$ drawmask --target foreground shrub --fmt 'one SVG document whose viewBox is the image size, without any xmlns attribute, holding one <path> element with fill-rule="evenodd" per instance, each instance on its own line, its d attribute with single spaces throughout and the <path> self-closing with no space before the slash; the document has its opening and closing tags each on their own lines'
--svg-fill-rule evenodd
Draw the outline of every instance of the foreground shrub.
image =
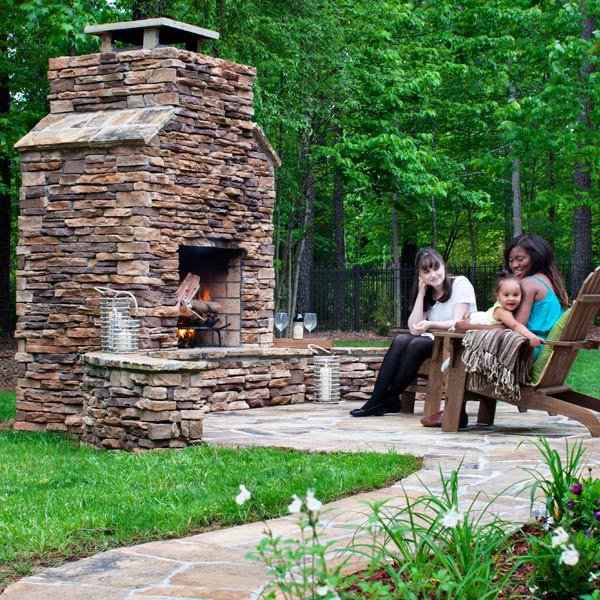
<svg viewBox="0 0 600 600">
<path fill-rule="evenodd" d="M 395 598 L 405 600 L 437 599 L 486 600 L 516 598 L 529 598 L 541 600 L 600 600 L 600 479 L 582 478 L 585 450 L 580 441 L 571 447 L 566 443 L 565 459 L 542 437 L 533 443 L 539 451 L 549 474 L 536 469 L 524 469 L 534 479 L 529 485 L 532 509 L 541 494 L 545 507 L 541 526 L 525 527 L 519 536 L 517 524 L 500 520 L 491 512 L 494 501 L 506 491 L 484 503 L 478 495 L 464 508 L 458 494 L 459 468 L 446 477 L 441 473 L 441 493 L 428 489 L 422 497 L 412 499 L 405 493 L 402 508 L 392 507 L 389 500 L 369 505 L 367 523 L 355 532 L 354 542 L 346 548 L 334 550 L 331 544 L 321 542 L 323 531 L 319 521 L 320 504 L 310 506 L 311 494 L 304 499 L 295 498 L 289 509 L 300 514 L 300 536 L 289 541 L 268 531 L 254 556 L 269 566 L 271 580 L 261 597 L 305 600 L 323 598 L 331 600 Z M 358 556 L 366 567 L 348 575 L 348 570 Z M 516 551 L 516 541 L 525 539 L 525 551 Z"/>
</svg>

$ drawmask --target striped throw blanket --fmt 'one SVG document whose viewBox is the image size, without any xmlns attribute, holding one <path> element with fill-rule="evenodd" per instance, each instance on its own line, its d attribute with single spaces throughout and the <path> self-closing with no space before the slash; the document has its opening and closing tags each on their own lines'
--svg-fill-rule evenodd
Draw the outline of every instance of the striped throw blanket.
<svg viewBox="0 0 600 600">
<path fill-rule="evenodd" d="M 520 384 L 526 384 L 530 382 L 529 375 L 533 361 L 533 351 L 525 337 L 509 329 L 496 329 L 485 330 L 469 330 L 465 333 L 462 343 L 464 348 L 462 359 L 469 377 L 470 387 L 475 390 L 491 386 L 495 398 L 516 401 L 520 400 Z"/>
</svg>

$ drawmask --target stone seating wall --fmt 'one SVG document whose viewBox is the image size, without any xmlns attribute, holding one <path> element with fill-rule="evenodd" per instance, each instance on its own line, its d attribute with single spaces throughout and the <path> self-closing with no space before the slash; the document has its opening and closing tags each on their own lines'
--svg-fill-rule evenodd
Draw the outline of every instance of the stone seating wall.
<svg viewBox="0 0 600 600">
<path fill-rule="evenodd" d="M 211 349 L 124 355 L 93 353 L 85 355 L 83 389 L 85 398 L 83 412 L 82 439 L 100 448 L 131 450 L 161 448 L 179 448 L 202 442 L 204 413 L 215 411 L 244 410 L 259 407 L 283 405 L 314 401 L 314 369 L 311 351 L 294 349 L 211 348 Z M 377 348 L 335 349 L 340 359 L 340 378 L 341 400 L 366 400 L 372 389 L 385 349 Z"/>
</svg>

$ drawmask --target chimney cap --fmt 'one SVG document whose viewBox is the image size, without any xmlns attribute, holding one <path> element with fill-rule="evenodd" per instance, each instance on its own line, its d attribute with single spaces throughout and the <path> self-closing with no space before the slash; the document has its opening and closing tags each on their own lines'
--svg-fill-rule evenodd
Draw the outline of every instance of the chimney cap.
<svg viewBox="0 0 600 600">
<path fill-rule="evenodd" d="M 114 45 L 117 41 L 148 49 L 162 45 L 185 44 L 186 50 L 199 51 L 201 42 L 208 39 L 219 40 L 219 33 L 214 31 L 177 21 L 164 17 L 133 21 L 108 23 L 99 25 L 90 25 L 85 27 L 84 32 L 91 35 L 99 35 L 102 39 L 102 53 L 115 51 Z"/>
</svg>

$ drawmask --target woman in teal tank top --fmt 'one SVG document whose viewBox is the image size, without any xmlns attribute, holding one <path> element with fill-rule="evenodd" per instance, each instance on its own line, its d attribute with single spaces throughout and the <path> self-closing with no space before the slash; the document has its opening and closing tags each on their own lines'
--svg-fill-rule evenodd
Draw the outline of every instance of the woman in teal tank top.
<svg viewBox="0 0 600 600">
<path fill-rule="evenodd" d="M 546 338 L 550 330 L 568 306 L 568 298 L 563 280 L 557 267 L 553 251 L 549 243 L 543 237 L 530 233 L 526 233 L 514 238 L 505 251 L 504 257 L 507 269 L 511 271 L 520 279 L 524 292 L 524 297 L 519 307 L 515 312 L 515 319 L 524 325 L 531 331 L 541 338 Z M 541 349 L 535 348 L 535 357 Z"/>
</svg>

